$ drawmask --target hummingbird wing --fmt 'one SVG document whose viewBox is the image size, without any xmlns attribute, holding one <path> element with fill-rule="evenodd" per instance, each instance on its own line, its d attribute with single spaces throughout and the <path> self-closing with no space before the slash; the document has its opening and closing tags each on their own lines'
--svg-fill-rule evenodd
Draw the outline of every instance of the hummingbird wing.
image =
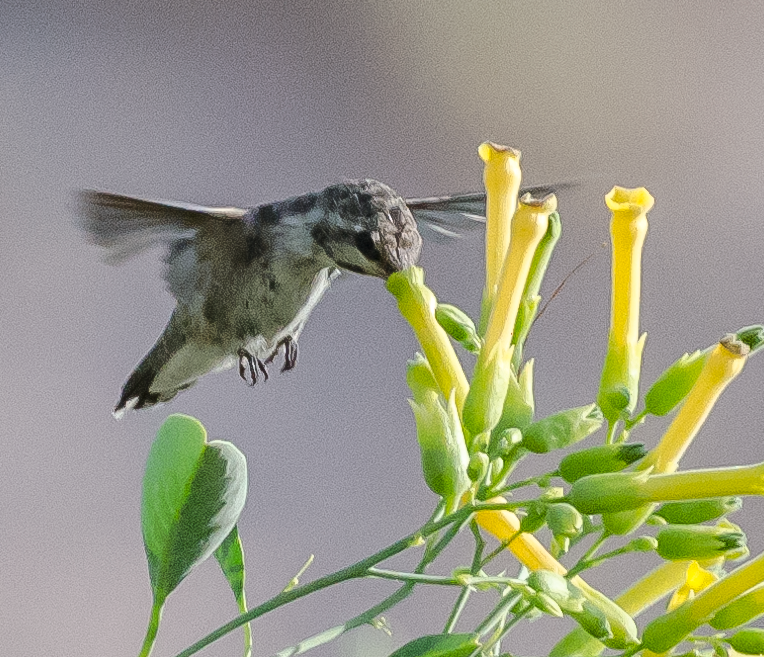
<svg viewBox="0 0 764 657">
<path fill-rule="evenodd" d="M 79 215 L 91 242 L 109 250 L 108 261 L 115 265 L 152 246 L 159 244 L 169 244 L 194 236 L 197 230 L 202 229 L 218 222 L 240 221 L 247 213 L 247 209 L 233 207 L 210 207 L 186 203 L 148 200 L 104 192 L 85 190 L 78 194 Z"/>
<path fill-rule="evenodd" d="M 486 194 L 481 192 L 435 197 L 407 199 L 405 201 L 418 225 L 423 238 L 432 241 L 441 241 L 458 238 L 464 233 L 484 226 L 486 211 Z M 520 189 L 519 196 L 529 193 L 535 197 L 543 196 L 551 192 L 571 186 L 576 183 L 564 183 L 560 185 L 527 187 Z"/>
</svg>

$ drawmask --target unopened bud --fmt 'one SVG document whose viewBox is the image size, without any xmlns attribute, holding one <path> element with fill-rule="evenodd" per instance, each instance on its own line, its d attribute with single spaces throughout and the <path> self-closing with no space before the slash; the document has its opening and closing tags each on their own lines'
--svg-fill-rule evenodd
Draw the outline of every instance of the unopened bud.
<svg viewBox="0 0 764 657">
<path fill-rule="evenodd" d="M 697 524 L 713 520 L 738 510 L 742 507 L 742 499 L 738 497 L 727 496 L 705 500 L 695 500 L 683 502 L 673 502 L 664 504 L 653 514 L 664 519 L 669 523 L 678 525 Z"/>
<path fill-rule="evenodd" d="M 671 561 L 712 559 L 717 557 L 734 558 L 740 555 L 740 551 L 745 549 L 746 541 L 745 534 L 729 522 L 730 526 L 682 525 L 674 526 L 670 525 L 660 530 L 656 537 L 658 542 L 657 553 L 663 558 Z"/>
<path fill-rule="evenodd" d="M 711 347 L 703 351 L 696 351 L 691 354 L 686 353 L 670 366 L 649 389 L 645 397 L 645 410 L 652 415 L 661 416 L 666 415 L 686 397 L 697 380 L 711 351 Z"/>
<path fill-rule="evenodd" d="M 437 321 L 450 337 L 460 344 L 468 351 L 475 354 L 479 353 L 482 343 L 478 335 L 474 322 L 460 309 L 452 305 L 439 303 L 435 310 L 435 317 Z"/>
<path fill-rule="evenodd" d="M 470 456 L 467 473 L 471 481 L 476 482 L 481 482 L 487 473 L 490 462 L 488 455 L 484 452 L 476 452 Z"/>
<path fill-rule="evenodd" d="M 750 622 L 764 615 L 764 586 L 760 586 L 735 599 L 717 613 L 709 623 L 715 630 L 725 630 L 741 626 Z"/>
<path fill-rule="evenodd" d="M 603 445 L 582 450 L 569 454 L 561 461 L 558 469 L 560 474 L 567 482 L 572 483 L 581 478 L 588 475 L 615 472 L 622 470 L 645 456 L 646 452 L 642 443 L 621 443 Z"/>
<path fill-rule="evenodd" d="M 583 526 L 583 519 L 580 513 L 571 505 L 566 503 L 550 504 L 547 510 L 546 518 L 547 524 L 554 535 L 572 538 L 577 537 L 581 533 Z"/>
<path fill-rule="evenodd" d="M 586 406 L 565 410 L 533 423 L 523 431 L 523 447 L 534 453 L 546 453 L 553 450 L 569 446 L 582 440 L 596 431 L 603 425 L 604 417 L 595 403 Z"/>
</svg>

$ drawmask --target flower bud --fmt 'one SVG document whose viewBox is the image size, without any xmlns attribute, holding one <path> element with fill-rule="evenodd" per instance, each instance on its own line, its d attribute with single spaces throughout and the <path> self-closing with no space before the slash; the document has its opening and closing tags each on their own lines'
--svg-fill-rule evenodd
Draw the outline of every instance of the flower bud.
<svg viewBox="0 0 764 657">
<path fill-rule="evenodd" d="M 646 452 L 642 443 L 621 443 L 619 444 L 609 444 L 590 448 L 569 454 L 561 461 L 558 469 L 560 474 L 565 481 L 572 483 L 581 478 L 588 475 L 620 471 L 645 456 Z"/>
<path fill-rule="evenodd" d="M 417 352 L 412 360 L 408 361 L 407 365 L 406 380 L 415 401 L 420 402 L 430 393 L 440 391 L 431 368 L 427 360 L 421 353 Z"/>
<path fill-rule="evenodd" d="M 538 570 L 530 573 L 528 577 L 528 585 L 535 591 L 546 594 L 555 601 L 565 613 L 577 613 L 582 611 L 586 600 L 581 590 L 567 580 L 564 576 L 549 570 Z"/>
<path fill-rule="evenodd" d="M 658 543 L 657 552 L 663 559 L 676 561 L 713 559 L 718 557 L 735 558 L 746 545 L 746 536 L 736 526 L 726 523 L 732 526 L 680 525 L 670 525 L 660 530 L 656 536 Z"/>
<path fill-rule="evenodd" d="M 471 481 L 476 482 L 481 482 L 487 473 L 490 462 L 488 455 L 484 452 L 476 452 L 470 456 L 467 473 Z"/>
<path fill-rule="evenodd" d="M 470 485 L 467 469 L 469 458 L 456 408 L 453 390 L 445 407 L 441 396 L 433 392 L 426 394 L 421 402 L 409 401 L 416 418 L 418 440 L 421 452 L 423 472 L 427 484 L 431 490 L 450 502 L 457 501 Z"/>
<path fill-rule="evenodd" d="M 683 525 L 698 524 L 709 521 L 739 510 L 742 506 L 742 499 L 738 497 L 726 496 L 717 498 L 704 500 L 695 500 L 683 502 L 672 502 L 663 504 L 654 514 L 675 525 Z"/>
<path fill-rule="evenodd" d="M 456 342 L 460 344 L 468 351 L 475 354 L 479 353 L 482 343 L 478 335 L 474 322 L 460 309 L 452 305 L 448 304 L 439 303 L 435 310 L 435 318 L 440 325 Z"/>
<path fill-rule="evenodd" d="M 645 397 L 645 411 L 653 415 L 660 416 L 666 415 L 686 397 L 697 380 L 710 353 L 710 348 L 703 351 L 696 351 L 691 354 L 686 353 L 670 366 L 649 389 Z"/>
<path fill-rule="evenodd" d="M 764 615 L 764 586 L 760 586 L 737 598 L 718 612 L 709 623 L 715 630 L 725 630 L 734 628 L 748 623 Z"/>
<path fill-rule="evenodd" d="M 738 631 L 726 640 L 733 649 L 740 653 L 750 655 L 759 655 L 764 654 L 764 629 L 758 628 L 747 628 Z"/>
<path fill-rule="evenodd" d="M 651 536 L 641 536 L 629 542 L 628 547 L 635 552 L 650 552 L 655 551 L 658 546 L 658 542 L 657 539 Z"/>
<path fill-rule="evenodd" d="M 585 438 L 600 428 L 604 420 L 603 416 L 596 404 L 591 404 L 586 406 L 565 410 L 533 423 L 524 430 L 522 446 L 534 453 L 546 453 L 550 451 L 571 445 Z"/>
<path fill-rule="evenodd" d="M 574 538 L 581 534 L 583 526 L 583 519 L 581 515 L 572 505 L 566 503 L 550 504 L 547 509 L 546 520 L 548 526 L 555 536 L 561 536 L 569 538 Z"/>
<path fill-rule="evenodd" d="M 563 617 L 563 613 L 560 607 L 552 597 L 543 592 L 538 592 L 533 595 L 528 597 L 527 601 L 531 603 L 536 608 L 550 615 L 557 617 Z"/>
</svg>

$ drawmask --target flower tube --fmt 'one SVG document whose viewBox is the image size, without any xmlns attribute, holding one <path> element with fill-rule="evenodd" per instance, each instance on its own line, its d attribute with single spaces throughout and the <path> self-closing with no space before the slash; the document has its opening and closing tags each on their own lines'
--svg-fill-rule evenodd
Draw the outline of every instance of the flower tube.
<svg viewBox="0 0 764 657">
<path fill-rule="evenodd" d="M 654 199 L 645 188 L 629 189 L 615 187 L 605 198 L 606 203 L 613 213 L 611 224 L 611 238 L 613 251 L 612 272 L 611 319 L 607 354 L 605 360 L 597 402 L 611 425 L 631 412 L 636 404 L 642 351 L 646 335 L 639 337 L 639 315 L 641 284 L 641 260 L 642 250 L 648 227 L 647 214 L 654 204 Z"/>
</svg>

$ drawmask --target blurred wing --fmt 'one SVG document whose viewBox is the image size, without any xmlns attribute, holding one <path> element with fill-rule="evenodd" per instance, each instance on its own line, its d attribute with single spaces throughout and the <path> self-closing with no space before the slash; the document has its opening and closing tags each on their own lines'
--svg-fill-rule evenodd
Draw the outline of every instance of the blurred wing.
<svg viewBox="0 0 764 657">
<path fill-rule="evenodd" d="M 423 238 L 432 241 L 458 238 L 465 232 L 483 227 L 485 223 L 486 201 L 486 193 L 470 193 L 449 196 L 413 199 L 406 199 L 406 203 L 416 221 Z M 551 192 L 571 186 L 571 182 L 559 185 L 528 187 L 520 189 L 519 196 L 530 193 L 535 197 L 543 196 Z"/>
<path fill-rule="evenodd" d="M 233 207 L 208 207 L 185 203 L 147 200 L 120 195 L 87 190 L 78 194 L 78 214 L 91 242 L 108 249 L 107 260 L 111 263 L 119 263 L 147 248 L 159 244 L 167 244 L 171 249 L 193 237 L 198 230 L 215 223 L 239 221 L 246 215 L 247 210 Z"/>
</svg>

